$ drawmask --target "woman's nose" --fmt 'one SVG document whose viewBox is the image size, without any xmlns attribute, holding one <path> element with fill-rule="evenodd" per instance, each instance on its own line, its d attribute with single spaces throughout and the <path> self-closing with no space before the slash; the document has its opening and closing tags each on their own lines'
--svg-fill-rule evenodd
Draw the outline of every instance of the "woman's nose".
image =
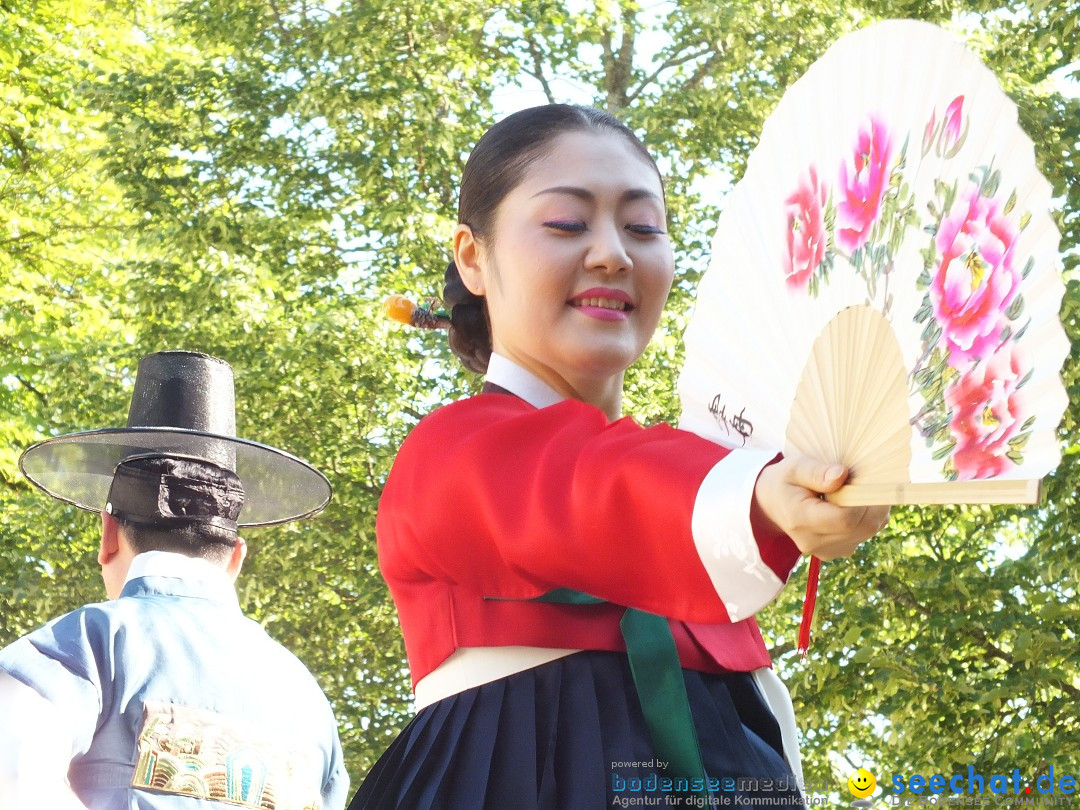
<svg viewBox="0 0 1080 810">
<path fill-rule="evenodd" d="M 592 232 L 593 236 L 586 257 L 586 269 L 612 274 L 633 269 L 633 263 L 625 242 L 626 234 L 616 223 L 612 222 L 602 226 L 594 225 Z"/>
</svg>

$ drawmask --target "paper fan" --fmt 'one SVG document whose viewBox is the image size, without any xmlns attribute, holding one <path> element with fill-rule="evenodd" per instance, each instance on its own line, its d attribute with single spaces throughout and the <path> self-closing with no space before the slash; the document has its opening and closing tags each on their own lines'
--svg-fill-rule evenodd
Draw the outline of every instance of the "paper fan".
<svg viewBox="0 0 1080 810">
<path fill-rule="evenodd" d="M 686 361 L 678 383 L 683 410 L 680 426 L 725 444 L 800 452 L 851 467 L 851 483 L 834 497 L 840 503 L 1031 502 L 1038 499 L 1039 481 L 1061 460 L 1056 430 L 1068 400 L 1059 372 L 1070 348 L 1058 317 L 1064 289 L 1059 267 L 1058 234 L 1049 213 L 1051 188 L 1036 168 L 1032 143 L 1017 124 L 1017 112 L 989 69 L 950 35 L 929 23 L 896 20 L 874 25 L 842 38 L 786 93 L 766 123 L 743 177 L 726 201 L 686 335 Z"/>
</svg>

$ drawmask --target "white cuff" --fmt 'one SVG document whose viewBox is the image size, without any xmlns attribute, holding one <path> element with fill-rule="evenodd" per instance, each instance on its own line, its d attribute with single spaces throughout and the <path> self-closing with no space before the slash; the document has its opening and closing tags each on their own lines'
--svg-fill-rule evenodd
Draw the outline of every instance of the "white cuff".
<svg viewBox="0 0 1080 810">
<path fill-rule="evenodd" d="M 750 617 L 775 597 L 784 583 L 762 559 L 750 522 L 750 510 L 756 481 L 761 471 L 775 456 L 775 451 L 734 450 L 708 472 L 698 491 L 693 510 L 691 527 L 697 551 L 718 595 L 724 604 L 730 619 L 734 622 Z"/>
</svg>

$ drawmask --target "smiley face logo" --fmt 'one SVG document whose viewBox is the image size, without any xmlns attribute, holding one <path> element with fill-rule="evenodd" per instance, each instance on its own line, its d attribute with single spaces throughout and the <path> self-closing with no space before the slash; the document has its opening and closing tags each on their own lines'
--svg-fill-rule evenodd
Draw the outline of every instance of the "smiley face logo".
<svg viewBox="0 0 1080 810">
<path fill-rule="evenodd" d="M 859 799 L 865 798 L 871 795 L 876 788 L 876 780 L 873 774 L 864 768 L 861 768 L 849 776 L 848 784 L 849 790 L 853 796 Z"/>
</svg>

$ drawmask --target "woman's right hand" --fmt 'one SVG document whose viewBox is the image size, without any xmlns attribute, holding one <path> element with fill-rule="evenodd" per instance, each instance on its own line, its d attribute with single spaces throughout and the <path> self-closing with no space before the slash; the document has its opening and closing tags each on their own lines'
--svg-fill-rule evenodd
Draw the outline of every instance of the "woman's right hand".
<svg viewBox="0 0 1080 810">
<path fill-rule="evenodd" d="M 786 534 L 804 554 L 827 560 L 851 555 L 859 544 L 881 530 L 888 522 L 890 506 L 843 507 L 828 502 L 821 495 L 841 489 L 848 476 L 848 470 L 841 466 L 822 463 L 805 456 L 784 457 L 763 469 L 756 482 L 752 507 L 752 517 Z"/>
</svg>

